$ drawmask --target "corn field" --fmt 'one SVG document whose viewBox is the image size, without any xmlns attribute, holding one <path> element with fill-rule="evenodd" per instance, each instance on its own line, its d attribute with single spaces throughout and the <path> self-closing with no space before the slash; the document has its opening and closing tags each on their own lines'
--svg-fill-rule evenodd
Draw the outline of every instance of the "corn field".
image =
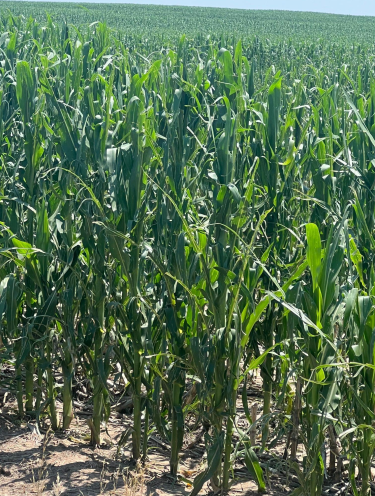
<svg viewBox="0 0 375 496">
<path fill-rule="evenodd" d="M 2 372 L 1 383 L 13 392 L 19 418 L 31 418 L 56 430 L 68 430 L 74 417 L 75 386 L 80 377 L 87 378 L 92 417 L 89 421 L 92 445 L 99 445 L 113 406 L 113 384 L 122 384 L 132 397 L 132 428 L 123 433 L 131 441 L 133 460 L 146 460 L 149 434 L 156 431 L 170 449 L 170 474 L 179 478 L 179 457 L 187 432 L 187 419 L 194 419 L 195 430 L 203 426 L 207 463 L 192 482 L 191 496 L 196 496 L 208 480 L 214 489 L 225 493 L 231 486 L 234 462 L 241 458 L 261 492 L 266 490 L 264 474 L 257 455 L 281 443 L 287 460 L 300 483 L 292 495 L 320 496 L 325 479 L 348 479 L 353 496 L 367 496 L 371 491 L 375 441 L 375 194 L 375 48 L 370 44 L 310 41 L 283 41 L 210 34 L 145 40 L 132 34 L 121 36 L 101 22 L 77 28 L 63 21 L 39 20 L 3 13 L 0 24 L 0 368 L 14 371 L 10 382 Z M 257 371 L 261 376 L 262 394 L 258 415 L 248 400 L 247 389 Z M 237 408 L 245 410 L 247 427 L 237 425 Z M 297 446 L 303 446 L 303 459 L 297 461 Z"/>
<path fill-rule="evenodd" d="M 152 5 L 143 5 L 127 3 L 86 3 L 63 2 L 59 0 L 47 1 L 1 0 L 0 11 L 3 15 L 22 15 L 27 18 L 36 17 L 41 20 L 50 15 L 57 24 L 66 22 L 86 31 L 88 24 L 99 21 L 114 29 L 116 38 L 127 39 L 127 49 L 133 43 L 147 55 L 167 44 L 174 48 L 182 34 L 195 39 L 194 45 L 201 44 L 196 35 L 209 34 L 214 37 L 216 44 L 219 40 L 227 47 L 227 35 L 232 38 L 228 45 L 233 44 L 233 36 L 244 39 L 258 37 L 266 46 L 276 42 L 282 42 L 296 51 L 298 42 L 314 44 L 318 41 L 324 43 L 329 42 L 335 50 L 355 44 L 367 44 L 373 52 L 375 17 L 338 15 L 310 12 L 300 12 L 197 7 Z M 285 48 L 274 46 L 273 61 L 283 56 Z M 244 1 L 244 8 L 249 5 Z"/>
</svg>

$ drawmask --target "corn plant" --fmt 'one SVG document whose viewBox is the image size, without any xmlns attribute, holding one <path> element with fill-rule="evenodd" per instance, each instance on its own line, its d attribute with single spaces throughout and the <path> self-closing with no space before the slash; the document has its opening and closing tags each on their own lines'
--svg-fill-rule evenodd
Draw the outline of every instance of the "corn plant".
<svg viewBox="0 0 375 496">
<path fill-rule="evenodd" d="M 368 495 L 374 448 L 373 341 L 374 315 L 374 213 L 375 87 L 370 22 L 353 19 L 336 37 L 331 34 L 332 18 L 323 16 L 322 42 L 308 22 L 303 30 L 284 13 L 268 38 L 270 13 L 227 12 L 226 25 L 217 11 L 200 10 L 201 16 L 177 8 L 147 7 L 153 18 L 145 23 L 138 6 L 128 6 L 123 33 L 112 28 L 125 11 L 104 5 L 80 12 L 56 4 L 51 15 L 27 19 L 16 14 L 20 7 L 3 1 L 0 10 L 0 364 L 9 368 L 15 380 L 7 386 L 15 393 L 18 414 L 66 431 L 73 427 L 76 389 L 85 381 L 92 415 L 89 421 L 92 445 L 100 445 L 102 424 L 109 421 L 114 400 L 112 382 L 125 379 L 124 393 L 131 395 L 132 428 L 124 433 L 121 444 L 131 435 L 133 460 L 147 460 L 149 432 L 156 430 L 170 449 L 170 474 L 180 478 L 179 460 L 186 441 L 187 420 L 194 414 L 196 427 L 203 428 L 207 462 L 193 482 L 191 494 L 196 495 L 207 481 L 215 491 L 228 491 L 236 476 L 236 461 L 241 458 L 262 492 L 267 488 L 257 454 L 284 441 L 292 470 L 301 484 L 293 494 L 320 495 L 328 473 L 345 478 L 345 457 L 353 494 Z M 248 404 L 249 373 L 260 369 L 262 396 L 259 419 Z M 241 397 L 247 425 L 239 425 L 237 404 Z M 44 12 L 44 6 L 25 2 L 25 12 Z M 330 463 L 327 469 L 325 440 L 330 440 Z M 303 443 L 305 454 L 299 458 L 298 445 Z M 108 23 L 96 22 L 100 12 Z M 139 25 L 149 36 L 139 36 Z"/>
</svg>

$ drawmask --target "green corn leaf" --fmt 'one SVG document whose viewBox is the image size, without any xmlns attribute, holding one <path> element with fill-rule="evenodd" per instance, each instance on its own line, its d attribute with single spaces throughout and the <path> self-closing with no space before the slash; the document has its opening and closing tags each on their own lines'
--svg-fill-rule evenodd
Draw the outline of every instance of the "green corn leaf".
<svg viewBox="0 0 375 496">
<path fill-rule="evenodd" d="M 351 236 L 349 240 L 350 250 L 350 257 L 353 263 L 356 268 L 358 275 L 363 286 L 365 286 L 365 283 L 363 278 L 362 257 L 362 256 L 359 250 L 356 245 L 355 241 Z"/>
<path fill-rule="evenodd" d="M 249 443 L 245 441 L 244 445 L 245 449 L 245 463 L 248 470 L 255 480 L 258 486 L 258 492 L 266 492 L 266 486 L 264 481 L 262 468 L 260 466 L 259 461 L 255 453 Z"/>
<path fill-rule="evenodd" d="M 11 335 L 15 332 L 18 323 L 17 319 L 17 315 L 18 299 L 20 296 L 20 291 L 15 276 L 11 273 L 8 278 L 7 286 L 6 291 L 6 312 L 7 326 L 9 335 Z"/>
<path fill-rule="evenodd" d="M 224 444 L 224 434 L 222 431 L 216 438 L 211 446 L 208 451 L 207 460 L 208 466 L 202 473 L 195 477 L 193 485 L 193 489 L 190 494 L 190 496 L 197 496 L 205 483 L 214 475 L 221 461 Z"/>
<path fill-rule="evenodd" d="M 279 120 L 281 105 L 281 86 L 282 78 L 280 78 L 272 84 L 269 90 L 268 95 L 268 119 L 267 130 L 268 140 L 271 151 L 272 154 L 276 153 L 276 146 L 278 137 L 279 127 Z"/>
<path fill-rule="evenodd" d="M 30 121 L 33 112 L 34 94 L 35 92 L 34 83 L 30 67 L 27 61 L 22 61 L 17 64 L 17 83 L 16 90 L 17 98 L 21 111 L 22 116 L 24 123 L 28 125 Z"/>
<path fill-rule="evenodd" d="M 315 291 L 318 286 L 318 282 L 320 274 L 321 266 L 321 262 L 322 252 L 320 235 L 318 227 L 314 224 L 306 224 L 307 250 L 307 259 L 311 273 L 313 282 L 313 290 Z"/>
</svg>

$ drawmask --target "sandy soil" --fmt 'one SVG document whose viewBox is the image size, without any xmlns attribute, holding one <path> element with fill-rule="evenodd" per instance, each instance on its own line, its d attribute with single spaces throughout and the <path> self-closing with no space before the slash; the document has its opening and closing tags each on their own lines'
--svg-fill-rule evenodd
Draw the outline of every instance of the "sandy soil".
<svg viewBox="0 0 375 496">
<path fill-rule="evenodd" d="M 0 465 L 2 469 L 0 476 L 0 496 L 37 495 L 82 495 L 86 496 L 106 494 L 111 495 L 188 495 L 190 491 L 188 483 L 176 482 L 168 473 L 168 448 L 155 435 L 150 439 L 148 458 L 145 466 L 135 467 L 131 459 L 128 445 L 118 457 L 116 443 L 119 439 L 128 421 L 123 419 L 111 418 L 100 449 L 91 447 L 89 443 L 89 429 L 84 419 L 76 418 L 69 432 L 61 433 L 46 432 L 39 435 L 34 429 L 34 423 L 14 425 L 13 415 L 4 412 L 4 407 L 0 417 Z M 183 477 L 193 479 L 203 465 L 204 446 L 200 442 L 194 449 L 184 450 L 181 455 L 180 472 Z M 256 485 L 250 478 L 245 469 L 240 466 L 235 471 L 238 480 L 228 494 L 250 496 L 258 494 Z M 270 481 L 269 495 L 273 495 L 286 493 L 285 487 L 280 482 Z M 208 484 L 200 494 L 213 494 Z"/>
<path fill-rule="evenodd" d="M 86 410 L 86 405 L 76 400 L 76 414 L 70 430 L 65 432 L 54 432 L 41 422 L 40 433 L 36 428 L 35 420 L 29 418 L 21 423 L 17 420 L 15 408 L 15 398 L 7 393 L 5 402 L 0 400 L 0 496 L 40 495 L 67 496 L 119 495 L 128 496 L 146 496 L 188 495 L 192 489 L 187 480 L 192 480 L 205 466 L 205 452 L 203 440 L 198 438 L 199 431 L 189 433 L 180 459 L 180 474 L 185 480 L 175 480 L 169 473 L 169 447 L 154 432 L 148 442 L 148 457 L 145 465 L 135 466 L 131 459 L 130 442 L 118 449 L 118 443 L 123 433 L 131 424 L 131 415 L 120 414 L 114 411 L 111 415 L 108 425 L 103 430 L 102 444 L 100 448 L 93 448 L 90 444 L 90 430 L 86 421 L 90 415 Z M 267 453 L 258 456 L 263 467 L 269 496 L 280 496 L 290 494 L 299 484 L 295 477 L 289 473 L 282 458 L 285 443 L 285 439 L 281 439 L 279 444 Z M 228 496 L 242 495 L 247 496 L 258 495 L 257 487 L 243 463 L 239 459 L 234 468 L 235 481 Z M 247 420 L 242 408 L 242 400 L 238 400 L 238 425 L 246 427 Z M 260 385 L 252 384 L 249 401 L 256 401 Z M 208 482 L 199 494 L 206 495 L 214 495 Z M 61 404 L 57 403 L 58 408 L 61 412 Z M 300 453 L 301 458 L 303 454 L 301 446 Z"/>
</svg>

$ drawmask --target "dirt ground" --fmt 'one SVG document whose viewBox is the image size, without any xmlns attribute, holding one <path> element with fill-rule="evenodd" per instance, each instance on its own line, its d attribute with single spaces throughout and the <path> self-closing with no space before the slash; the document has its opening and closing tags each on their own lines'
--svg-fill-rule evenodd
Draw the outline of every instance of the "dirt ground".
<svg viewBox="0 0 375 496">
<path fill-rule="evenodd" d="M 83 417 L 76 418 L 69 432 L 63 433 L 54 433 L 50 431 L 38 434 L 35 430 L 34 423 L 27 423 L 17 426 L 13 423 L 13 416 L 3 408 L 0 418 L 0 466 L 2 470 L 0 477 L 0 496 L 36 495 L 71 496 L 76 495 L 88 496 L 105 494 L 110 495 L 140 496 L 173 495 L 188 495 L 191 489 L 188 483 L 176 481 L 168 474 L 168 448 L 155 435 L 150 438 L 148 460 L 144 467 L 135 467 L 131 462 L 129 446 L 117 457 L 117 443 L 126 426 L 126 421 L 121 418 L 111 418 L 100 449 L 91 447 L 89 443 L 90 431 Z M 192 449 L 183 451 L 181 456 L 180 473 L 185 478 L 193 479 L 203 465 L 204 448 L 202 443 Z M 257 487 L 244 468 L 236 467 L 235 473 L 237 480 L 229 494 L 251 496 L 257 494 Z M 287 488 L 279 481 L 269 480 L 269 495 L 287 494 Z M 208 484 L 200 494 L 213 494 Z"/>
<path fill-rule="evenodd" d="M 17 419 L 15 398 L 8 394 L 5 401 L 0 402 L 0 496 L 40 495 L 67 496 L 121 495 L 126 496 L 149 496 L 188 495 L 192 489 L 189 483 L 205 466 L 205 452 L 203 439 L 199 439 L 199 431 L 189 433 L 180 458 L 179 478 L 175 480 L 169 473 L 169 448 L 154 432 L 149 438 L 147 463 L 143 466 L 135 466 L 131 459 L 130 440 L 119 449 L 118 445 L 124 432 L 131 424 L 131 416 L 113 411 L 107 426 L 103 429 L 102 444 L 100 448 L 93 448 L 90 444 L 90 430 L 86 420 L 91 417 L 83 403 L 75 402 L 75 417 L 70 429 L 65 432 L 54 432 L 42 423 L 39 432 L 34 419 L 26 419 L 21 425 Z M 264 469 L 268 496 L 288 494 L 298 485 L 295 477 L 277 469 L 281 462 L 281 447 L 261 456 L 260 461 Z M 234 469 L 235 481 L 228 495 L 254 496 L 258 494 L 257 487 L 243 463 L 239 460 Z M 199 494 L 210 495 L 214 494 L 208 482 Z M 239 400 L 239 423 L 243 422 L 241 415 L 242 404 Z M 62 410 L 62 405 L 57 401 L 58 410 Z M 257 392 L 253 391 L 250 395 L 256 397 Z"/>
<path fill-rule="evenodd" d="M 127 409 L 132 398 L 122 396 L 122 402 L 113 405 L 108 425 L 102 427 L 102 445 L 97 449 L 90 445 L 90 429 L 87 422 L 91 417 L 90 405 L 77 389 L 74 404 L 74 419 L 69 430 L 53 432 L 48 426 L 48 420 L 42 419 L 38 428 L 34 419 L 26 417 L 22 423 L 18 420 L 15 398 L 7 388 L 0 390 L 0 496 L 42 495 L 55 496 L 94 496 L 98 495 L 147 496 L 188 496 L 192 488 L 190 482 L 205 468 L 205 447 L 201 428 L 193 431 L 191 422 L 187 418 L 186 439 L 180 455 L 179 474 L 176 481 L 169 473 L 169 447 L 154 431 L 149 438 L 146 464 L 135 466 L 131 456 L 131 439 L 123 443 L 124 433 L 132 426 L 132 411 Z M 296 476 L 291 473 L 287 463 L 283 458 L 286 440 L 284 435 L 275 424 L 272 429 L 274 441 L 272 449 L 257 455 L 263 469 L 266 486 L 266 496 L 288 496 L 300 485 Z M 234 481 L 227 496 L 252 496 L 259 495 L 256 484 L 239 456 L 233 470 Z M 348 493 L 349 483 L 346 475 L 337 483 L 327 478 L 322 495 L 327 496 L 340 496 Z M 255 403 L 261 404 L 261 381 L 257 377 L 248 386 L 247 393 L 249 405 Z M 238 397 L 236 425 L 245 431 L 249 426 L 243 407 L 242 399 Z M 201 491 L 200 495 L 215 495 L 208 482 Z M 300 443 L 297 455 L 300 463 L 305 453 L 303 447 Z M 56 404 L 60 417 L 62 412 L 62 405 L 58 398 Z M 258 428 L 257 439 L 260 443 L 261 434 Z"/>
</svg>

